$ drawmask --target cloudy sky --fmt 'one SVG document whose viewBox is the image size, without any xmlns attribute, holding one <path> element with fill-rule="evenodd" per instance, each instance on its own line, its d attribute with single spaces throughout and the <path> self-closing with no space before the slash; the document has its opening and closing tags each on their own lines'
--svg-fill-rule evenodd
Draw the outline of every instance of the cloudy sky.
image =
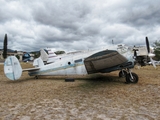
<svg viewBox="0 0 160 120">
<path fill-rule="evenodd" d="M 51 47 L 56 49 L 54 50 L 63 50 L 67 51 L 89 49 L 94 47 L 105 46 L 111 44 L 113 39 L 115 44 L 140 45 L 145 45 L 145 38 L 147 35 L 151 43 L 160 40 L 160 0 L 153 0 L 155 1 L 147 0 L 0 0 L 0 49 L 3 48 L 3 44 L 4 36 L 7 32 L 8 38 L 8 48 L 15 50 L 29 51 L 38 50 L 42 48 Z"/>
</svg>

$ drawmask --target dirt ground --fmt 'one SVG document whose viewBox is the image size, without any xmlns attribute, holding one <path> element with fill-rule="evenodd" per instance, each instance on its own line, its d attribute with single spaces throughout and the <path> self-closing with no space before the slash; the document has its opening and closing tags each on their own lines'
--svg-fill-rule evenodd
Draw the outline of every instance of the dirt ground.
<svg viewBox="0 0 160 120">
<path fill-rule="evenodd" d="M 138 74 L 139 78 L 139 82 L 136 84 L 124 84 L 125 78 L 118 78 L 118 72 L 114 72 L 105 74 L 97 74 L 85 76 L 71 76 L 75 78 L 75 82 L 65 82 L 64 79 L 66 77 L 42 77 L 38 79 L 28 76 L 27 72 L 23 74 L 20 80 L 15 81 L 11 81 L 6 78 L 3 72 L 3 64 L 0 64 L 0 120 L 160 120 L 160 65 L 156 70 L 151 66 L 147 66 L 139 69 L 135 68 L 132 71 Z M 33 66 L 28 63 L 22 63 L 23 68 L 27 68 Z"/>
</svg>

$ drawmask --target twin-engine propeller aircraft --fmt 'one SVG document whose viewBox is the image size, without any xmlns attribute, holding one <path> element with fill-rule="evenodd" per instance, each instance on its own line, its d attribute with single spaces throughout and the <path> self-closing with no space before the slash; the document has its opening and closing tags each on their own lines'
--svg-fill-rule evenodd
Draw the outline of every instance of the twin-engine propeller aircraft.
<svg viewBox="0 0 160 120">
<path fill-rule="evenodd" d="M 130 69 L 134 67 L 135 58 L 133 56 L 133 50 L 123 50 L 119 53 L 118 50 L 110 50 L 102 48 L 102 49 L 95 50 L 79 51 L 60 55 L 56 55 L 49 52 L 47 53 L 51 53 L 48 55 L 42 48 L 41 52 L 41 56 L 38 58 L 34 60 L 33 65 L 36 68 L 22 69 L 18 60 L 15 56 L 10 56 L 5 60 L 4 67 L 4 72 L 7 78 L 11 80 L 16 80 L 20 78 L 22 74 L 22 72 L 27 71 L 30 76 L 35 76 L 35 78 L 38 78 L 38 76 L 61 75 L 65 75 L 63 76 L 72 75 L 82 75 L 98 73 L 108 73 L 113 71 L 120 70 L 119 75 L 121 77 L 125 76 L 126 78 L 126 82 L 129 83 L 137 83 L 138 81 L 138 76 L 137 74 L 130 71 Z M 147 50 L 149 48 L 148 45 L 149 47 L 148 39 L 146 39 L 147 46 Z M 147 55 L 151 58 L 153 56 Z"/>
</svg>

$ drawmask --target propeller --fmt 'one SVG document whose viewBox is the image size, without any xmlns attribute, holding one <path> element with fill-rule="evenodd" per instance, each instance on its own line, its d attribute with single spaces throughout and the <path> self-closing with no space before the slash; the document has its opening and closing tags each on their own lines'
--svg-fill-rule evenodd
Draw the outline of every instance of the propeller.
<svg viewBox="0 0 160 120">
<path fill-rule="evenodd" d="M 149 57 L 152 64 L 156 69 L 156 66 L 153 59 L 152 58 L 156 55 L 150 52 L 150 50 L 149 41 L 147 36 L 146 39 L 146 45 L 148 54 L 148 58 Z"/>
</svg>

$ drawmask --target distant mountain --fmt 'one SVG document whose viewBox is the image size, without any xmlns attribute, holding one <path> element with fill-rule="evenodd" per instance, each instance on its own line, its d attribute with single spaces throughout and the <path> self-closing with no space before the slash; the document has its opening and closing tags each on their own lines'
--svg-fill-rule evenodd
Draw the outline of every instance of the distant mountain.
<svg viewBox="0 0 160 120">
<path fill-rule="evenodd" d="M 32 52 L 27 52 L 30 53 L 39 53 L 41 51 L 30 51 Z"/>
<path fill-rule="evenodd" d="M 7 49 L 7 52 L 15 52 L 15 50 L 9 49 Z"/>
<path fill-rule="evenodd" d="M 10 53 L 15 52 L 15 50 L 9 49 L 7 49 L 7 52 L 12 52 Z M 3 51 L 3 49 L 0 49 L 0 51 Z"/>
</svg>

